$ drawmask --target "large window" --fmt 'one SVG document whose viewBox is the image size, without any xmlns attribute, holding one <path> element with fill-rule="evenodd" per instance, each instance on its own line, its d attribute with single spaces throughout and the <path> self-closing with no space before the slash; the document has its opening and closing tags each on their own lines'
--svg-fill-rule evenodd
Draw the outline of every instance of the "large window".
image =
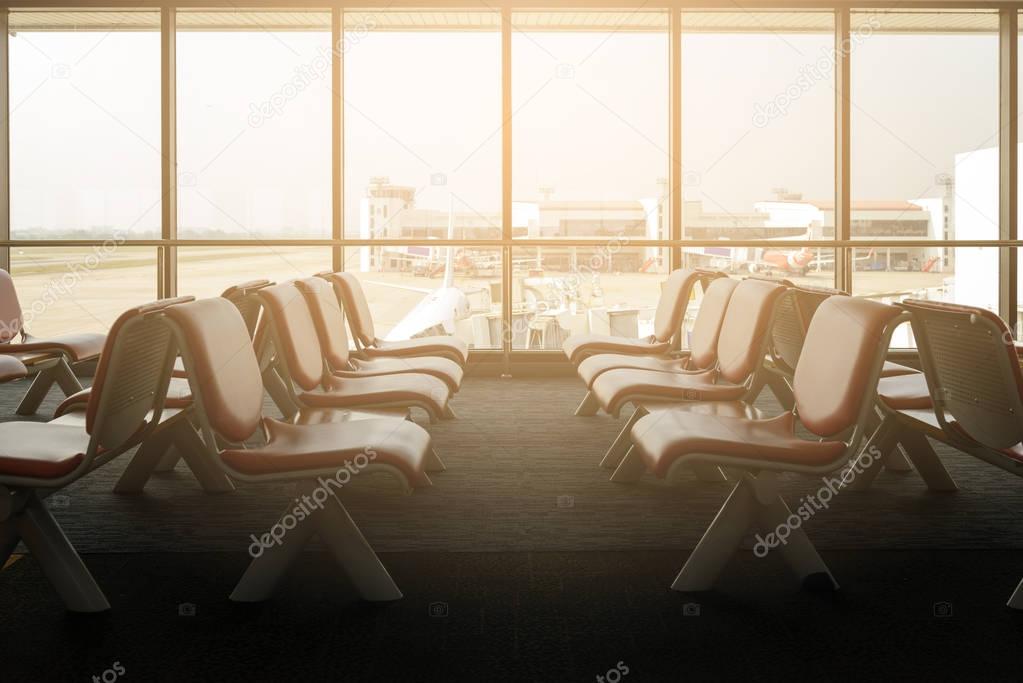
<svg viewBox="0 0 1023 683">
<path fill-rule="evenodd" d="M 159 62 L 160 58 L 159 12 L 113 12 L 61 13 L 56 23 L 51 13 L 24 11 L 10 13 L 10 141 L 11 236 L 15 239 L 105 239 L 117 236 L 139 238 L 160 236 L 161 175 Z"/>
<path fill-rule="evenodd" d="M 668 137 L 668 14 L 660 12 L 590 12 L 524 12 L 512 14 L 513 236 L 520 238 L 606 239 L 609 235 L 653 240 L 667 237 L 666 187 L 670 155 Z"/>
<path fill-rule="evenodd" d="M 877 241 L 874 246 L 855 250 L 853 283 L 854 294 L 895 299 L 911 296 L 975 305 L 998 311 L 998 252 L 997 248 L 903 246 L 898 243 L 913 240 L 996 240 L 999 220 L 998 15 L 995 11 L 876 10 L 853 12 L 851 45 L 852 239 Z"/>
<path fill-rule="evenodd" d="M 492 12 L 455 13 L 366 11 L 346 13 L 344 26 L 345 234 L 356 239 L 409 239 L 448 238 L 448 213 L 456 214 L 450 237 L 457 239 L 495 239 L 501 237 L 501 45 L 499 14 Z"/>
<path fill-rule="evenodd" d="M 283 281 L 339 266 L 358 275 L 366 290 L 381 338 L 398 339 L 443 331 L 460 336 L 474 349 L 557 350 L 569 336 L 596 332 L 633 337 L 648 335 L 661 286 L 673 266 L 721 269 L 735 276 L 766 275 L 815 286 L 850 285 L 852 294 L 893 303 L 910 297 L 964 303 L 1003 311 L 1001 255 L 1019 252 L 1000 240 L 1000 148 L 1010 131 L 999 118 L 1000 102 L 1011 93 L 1000 73 L 1001 12 L 991 9 L 878 7 L 837 10 L 825 8 L 579 8 L 558 0 L 544 7 L 423 8 L 400 1 L 386 8 L 241 8 L 225 3 L 174 9 L 15 9 L 8 14 L 10 158 L 10 230 L 1 244 L 36 334 L 103 329 L 122 308 L 163 294 L 209 296 L 252 278 Z M 835 209 L 848 192 L 849 224 Z M 914 346 L 907 327 L 893 345 Z M 163 108 L 163 94 L 174 93 L 173 112 Z M 703 294 L 695 291 L 689 309 L 696 312 Z M 835 245 L 846 229 L 853 245 Z"/>
<path fill-rule="evenodd" d="M 11 269 L 24 317 L 24 328 L 34 336 L 40 337 L 87 332 L 105 332 L 125 309 L 156 299 L 157 250 L 151 248 L 126 246 L 111 240 L 100 246 L 90 247 L 11 247 Z"/>
<path fill-rule="evenodd" d="M 331 74 L 333 53 L 331 44 L 330 13 L 305 12 L 182 12 L 178 14 L 177 49 L 178 236 L 182 238 L 328 238 L 331 233 Z"/>
</svg>

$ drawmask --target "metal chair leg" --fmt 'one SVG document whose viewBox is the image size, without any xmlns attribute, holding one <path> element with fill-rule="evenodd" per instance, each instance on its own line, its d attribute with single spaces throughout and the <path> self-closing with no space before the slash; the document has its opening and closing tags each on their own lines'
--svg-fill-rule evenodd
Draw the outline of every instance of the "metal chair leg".
<svg viewBox="0 0 1023 683">
<path fill-rule="evenodd" d="M 1023 610 L 1023 581 L 1021 581 L 1007 603 L 1007 606 L 1015 610 Z"/>
<path fill-rule="evenodd" d="M 647 414 L 647 410 L 637 407 L 624 426 L 606 453 L 599 466 L 606 469 L 612 469 L 616 468 L 632 446 L 631 434 L 631 430 L 635 423 L 642 417 Z"/>
<path fill-rule="evenodd" d="M 588 391 L 584 398 L 575 411 L 574 416 L 587 417 L 596 415 L 600 407 L 599 401 L 592 391 Z"/>
<path fill-rule="evenodd" d="M 958 490 L 958 486 L 939 457 L 923 434 L 910 429 L 905 428 L 900 430 L 898 438 L 917 471 L 927 485 L 929 490 L 937 492 L 950 492 Z"/>
<path fill-rule="evenodd" d="M 54 384 L 58 384 L 62 391 L 67 396 L 82 390 L 82 386 L 70 366 L 65 359 L 61 358 L 52 365 L 43 368 L 38 371 L 16 410 L 17 414 L 23 416 L 34 415 Z"/>
<path fill-rule="evenodd" d="M 33 495 L 15 519 L 17 531 L 51 583 L 55 588 L 69 610 L 75 612 L 98 612 L 108 610 L 110 606 L 101 590 L 57 522 L 41 500 Z"/>
<path fill-rule="evenodd" d="M 733 556 L 755 520 L 756 498 L 751 479 L 747 475 L 740 479 L 676 577 L 671 587 L 675 591 L 693 592 L 710 590 L 723 569 Z"/>
<path fill-rule="evenodd" d="M 646 471 L 645 466 L 639 454 L 633 445 L 628 451 L 609 480 L 616 483 L 633 483 L 639 480 Z"/>
<path fill-rule="evenodd" d="M 297 523 L 281 538 L 279 544 L 274 540 L 264 546 L 254 540 L 249 552 L 254 558 L 229 597 L 236 602 L 260 602 L 269 598 L 277 588 L 284 576 L 316 531 L 316 525 L 308 518 Z M 289 507 L 278 521 L 278 524 L 291 513 L 293 505 Z M 257 555 L 252 546 L 258 546 L 260 551 Z"/>
<path fill-rule="evenodd" d="M 325 503 L 324 507 L 314 513 L 312 520 L 316 525 L 319 536 L 328 547 L 335 559 L 355 585 L 362 598 L 369 601 L 388 601 L 400 599 L 403 595 L 339 499 L 334 498 Z"/>
</svg>

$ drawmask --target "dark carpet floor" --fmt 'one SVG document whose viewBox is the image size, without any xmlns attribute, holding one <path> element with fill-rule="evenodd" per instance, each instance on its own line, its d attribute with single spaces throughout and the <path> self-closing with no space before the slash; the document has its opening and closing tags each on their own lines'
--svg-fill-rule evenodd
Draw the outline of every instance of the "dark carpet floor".
<svg viewBox="0 0 1023 683">
<path fill-rule="evenodd" d="M 459 419 L 428 426 L 448 470 L 432 476 L 434 486 L 405 497 L 387 475 L 358 476 L 342 495 L 357 522 L 380 551 L 572 551 L 693 548 L 729 491 L 728 484 L 706 484 L 689 477 L 673 483 L 647 477 L 637 485 L 613 485 L 597 464 L 624 422 L 605 416 L 578 418 L 571 414 L 584 393 L 577 379 L 561 378 L 500 380 L 470 379 L 453 401 Z M 929 494 L 916 473 L 883 473 L 868 492 L 844 491 L 805 526 L 819 547 L 829 549 L 1023 549 L 1023 480 L 940 445 L 937 449 L 962 489 L 954 494 Z M 243 486 L 228 496 L 205 496 L 182 462 L 174 473 L 155 476 L 144 495 L 117 495 L 111 491 L 128 458 L 123 456 L 66 489 L 53 512 L 82 552 L 245 551 L 251 533 L 260 534 L 276 521 L 295 491 L 284 485 Z M 783 489 L 790 502 L 820 490 L 820 479 L 791 477 Z M 0 415 L 10 415 L 23 386 L 0 386 Z M 50 399 L 39 415 L 51 415 L 55 399 Z M 765 391 L 764 406 L 773 404 Z"/>
<path fill-rule="evenodd" d="M 685 595 L 667 590 L 684 554 L 661 551 L 614 552 L 390 553 L 381 556 L 405 594 L 404 600 L 377 606 L 358 601 L 327 556 L 310 552 L 272 601 L 242 606 L 225 599 L 248 559 L 241 553 L 158 553 L 88 556 L 84 558 L 113 603 L 111 612 L 95 616 L 67 615 L 30 558 L 14 563 L 0 583 L 0 681 L 88 681 L 119 663 L 126 681 L 492 681 L 584 682 L 705 681 L 1019 681 L 1023 615 L 1000 607 L 1023 565 L 1023 551 L 831 551 L 823 555 L 845 587 L 835 595 L 800 590 L 780 560 L 739 553 L 713 594 Z M 951 616 L 935 616 L 935 602 L 948 603 Z M 620 665 L 629 671 L 619 679 L 606 673 Z"/>
<path fill-rule="evenodd" d="M 646 479 L 634 486 L 612 485 L 597 464 L 622 423 L 608 417 L 574 418 L 572 412 L 584 392 L 576 379 L 506 379 L 470 379 L 453 403 L 460 419 L 429 427 L 448 470 L 433 476 L 434 486 L 405 497 L 385 476 L 357 476 L 341 496 L 407 596 L 390 606 L 361 605 L 324 555 L 310 552 L 280 596 L 262 607 L 240 607 L 225 598 L 245 567 L 250 535 L 265 532 L 291 498 L 286 486 L 244 486 L 231 495 L 205 496 L 184 466 L 153 479 L 144 495 L 128 496 L 110 492 L 126 460 L 112 463 L 65 490 L 52 509 L 109 596 L 114 610 L 98 618 L 66 615 L 30 556 L 13 563 L 0 577 L 0 680 L 90 680 L 119 662 L 132 680 L 594 680 L 620 662 L 630 670 L 621 680 L 779 680 L 1011 679 L 1023 635 L 1023 618 L 1001 607 L 1023 573 L 1023 481 L 939 445 L 938 449 L 962 489 L 954 494 L 928 494 L 916 474 L 883 474 L 869 492 L 844 491 L 805 526 L 844 588 L 836 597 L 800 591 L 778 560 L 741 553 L 716 593 L 695 598 L 669 592 L 670 582 L 728 494 L 728 485 Z M 820 480 L 791 478 L 782 489 L 791 502 L 820 488 Z M 0 415 L 10 415 L 25 385 L 0 386 Z M 684 615 L 683 605 L 692 598 L 702 605 L 699 618 Z M 934 604 L 951 602 L 952 617 L 935 617 Z M 178 617 L 181 603 L 197 604 L 196 617 Z M 429 616 L 432 603 L 447 604 L 447 616 Z M 57 400 L 50 398 L 40 415 L 50 414 Z"/>
</svg>

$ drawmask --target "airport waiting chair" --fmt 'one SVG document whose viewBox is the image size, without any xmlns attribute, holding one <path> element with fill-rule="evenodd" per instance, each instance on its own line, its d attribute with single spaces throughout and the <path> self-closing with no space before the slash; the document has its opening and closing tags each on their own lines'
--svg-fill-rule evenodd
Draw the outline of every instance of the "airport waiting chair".
<svg viewBox="0 0 1023 683">
<path fill-rule="evenodd" d="M 331 283 L 347 318 L 355 342 L 358 355 L 371 359 L 380 358 L 435 356 L 447 358 L 464 368 L 468 360 L 468 346 L 459 338 L 448 335 L 439 335 L 415 338 L 402 341 L 388 341 L 379 339 L 376 335 L 369 304 L 359 281 L 351 272 L 320 273 L 319 276 Z"/>
<path fill-rule="evenodd" d="M 258 293 L 263 305 L 269 333 L 276 352 L 278 369 L 288 390 L 291 401 L 302 409 L 403 409 L 418 408 L 424 410 L 432 422 L 451 416 L 448 406 L 451 391 L 445 382 L 432 375 L 411 372 L 395 375 L 339 377 L 328 371 L 312 314 L 303 294 L 294 283 L 284 283 L 261 289 Z"/>
<path fill-rule="evenodd" d="M 876 402 L 875 390 L 893 330 L 908 316 L 895 307 L 853 297 L 833 296 L 821 304 L 811 323 L 793 381 L 795 407 L 776 417 L 708 415 L 686 410 L 660 410 L 643 417 L 632 428 L 633 447 L 627 457 L 658 477 L 670 477 L 678 467 L 698 464 L 725 468 L 739 480 L 671 586 L 676 591 L 709 591 L 749 531 L 760 532 L 753 552 L 761 558 L 775 548 L 805 583 L 837 588 L 837 583 L 801 526 L 816 509 L 803 499 L 795 514 L 778 494 L 782 476 L 792 473 L 827 477 L 841 470 L 841 478 L 833 476 L 835 490 L 821 488 L 830 497 L 856 475 L 860 460 L 876 453 L 870 441 L 862 448 L 867 432 L 865 426 Z"/>
<path fill-rule="evenodd" d="M 27 376 L 28 371 L 25 365 L 17 358 L 13 356 L 0 355 L 0 383 L 5 383 L 21 379 Z"/>
<path fill-rule="evenodd" d="M 881 380 L 878 391 L 887 412 L 875 438 L 881 453 L 891 449 L 897 444 L 932 438 L 1017 476 L 1023 476 L 1023 375 L 1010 329 L 996 314 L 983 308 L 931 301 L 907 300 L 899 304 L 910 313 L 923 373 Z M 955 491 L 957 485 L 937 455 L 929 448 L 925 451 L 908 450 L 914 465 L 931 491 Z M 1021 581 L 1007 604 L 1014 609 L 1023 609 L 1023 585 Z"/>
<path fill-rule="evenodd" d="M 793 403 L 791 384 L 809 325 L 815 312 L 822 302 L 831 296 L 846 296 L 844 292 L 835 289 L 823 288 L 797 287 L 787 280 L 781 282 L 791 288 L 791 295 L 780 302 L 774 322 L 771 328 L 768 354 L 765 359 L 765 372 L 762 377 L 765 385 L 770 389 L 785 410 L 791 410 Z"/>
<path fill-rule="evenodd" d="M 634 405 L 634 411 L 601 462 L 602 467 L 616 469 L 611 481 L 624 482 L 634 481 L 637 476 L 628 463 L 622 461 L 631 444 L 632 427 L 639 419 L 652 410 L 681 403 L 702 402 L 739 402 L 755 398 L 753 391 L 759 391 L 759 376 L 763 371 L 763 362 L 772 323 L 781 300 L 789 294 L 789 288 L 777 283 L 755 279 L 745 279 L 736 286 L 728 303 L 716 346 L 716 364 L 710 369 L 694 373 L 623 369 L 611 370 L 600 375 L 593 383 L 592 390 L 603 410 L 616 418 L 627 405 Z M 720 474 L 712 470 L 699 474 L 703 478 L 721 481 Z"/>
<path fill-rule="evenodd" d="M 6 270 L 0 269 L 0 353 L 13 356 L 36 375 L 16 410 L 17 414 L 25 416 L 35 414 L 51 388 L 56 383 L 67 397 L 79 391 L 83 388 L 72 369 L 72 365 L 97 359 L 104 346 L 105 335 L 92 333 L 77 333 L 48 338 L 34 338 L 24 327 L 24 318 L 13 280 Z"/>
<path fill-rule="evenodd" d="M 314 277 L 296 280 L 295 284 L 305 297 L 313 319 L 324 356 L 330 371 L 335 377 L 365 377 L 419 373 L 433 376 L 445 382 L 452 394 L 459 390 L 463 377 L 463 368 L 450 359 L 442 357 L 380 357 L 369 359 L 356 359 L 351 356 L 343 311 L 331 285 L 324 278 Z"/>
<path fill-rule="evenodd" d="M 615 353 L 589 355 L 577 365 L 577 374 L 586 383 L 587 393 L 575 412 L 575 416 L 594 416 L 601 407 L 592 389 L 593 383 L 600 375 L 611 370 L 622 369 L 648 370 L 666 372 L 697 372 L 712 369 L 717 362 L 717 343 L 725 312 L 738 281 L 725 277 L 717 277 L 707 284 L 704 295 L 694 322 L 687 350 L 678 354 L 653 355 L 645 356 Z"/>
<path fill-rule="evenodd" d="M 792 381 L 805 338 L 814 314 L 821 304 L 832 296 L 849 296 L 846 292 L 837 289 L 793 285 L 786 280 L 781 280 L 792 287 L 791 295 L 781 303 L 771 331 L 771 340 L 762 378 L 785 410 L 791 410 L 794 404 Z M 896 472 L 903 472 L 912 470 L 901 449 L 895 449 L 885 455 L 884 460 L 875 465 Z M 886 360 L 881 371 L 881 378 L 913 374 L 919 371 Z M 870 477 L 859 477 L 853 488 L 864 491 L 869 485 Z M 870 434 L 880 423 L 880 417 L 872 414 L 872 421 L 866 426 Z M 926 442 L 913 444 L 915 448 L 928 448 Z"/>
<path fill-rule="evenodd" d="M 187 465 L 205 492 L 210 494 L 231 492 L 235 488 L 228 478 L 216 468 L 211 468 L 207 460 L 194 454 L 194 430 L 189 430 L 187 425 L 174 424 L 168 429 L 162 423 L 139 448 L 115 485 L 114 491 L 121 494 L 142 493 L 154 473 L 173 471 L 183 455 Z M 233 303 L 242 315 L 251 336 L 256 337 L 261 305 L 253 294 L 261 288 L 272 284 L 266 280 L 256 280 L 226 288 L 221 296 Z M 179 357 L 175 362 L 164 408 L 187 412 L 191 406 L 191 393 L 182 361 Z M 91 390 L 87 388 L 66 398 L 57 408 L 55 417 L 84 413 L 89 402 Z M 279 406 L 281 399 L 288 400 L 281 380 L 275 374 L 277 384 L 267 379 L 268 392 Z M 272 348 L 266 352 L 272 358 Z M 191 300 L 190 296 L 180 301 Z"/>
<path fill-rule="evenodd" d="M 304 502 L 301 510 L 291 501 L 272 531 L 255 540 L 249 551 L 255 558 L 230 596 L 233 601 L 250 602 L 266 600 L 312 537 L 317 534 L 353 582 L 362 597 L 368 600 L 394 600 L 403 596 L 345 508 L 337 491 L 352 480 L 380 471 L 396 477 L 405 492 L 432 485 L 426 472 L 438 467 L 431 450 L 429 434 L 419 426 L 403 418 L 382 418 L 335 423 L 296 425 L 262 416 L 262 380 L 258 361 L 239 311 L 222 297 L 171 307 L 164 317 L 175 338 L 188 372 L 203 453 L 236 481 L 250 483 L 294 481 Z"/>
<path fill-rule="evenodd" d="M 672 351 L 672 339 L 680 334 L 683 317 L 693 289 L 698 282 L 706 282 L 721 274 L 691 269 L 679 269 L 672 272 L 664 283 L 655 313 L 653 334 L 645 338 L 634 339 L 620 336 L 593 334 L 572 335 L 563 344 L 563 351 L 573 365 L 577 366 L 588 357 L 597 354 L 622 354 L 646 356 L 664 355 Z"/>
<path fill-rule="evenodd" d="M 164 401 L 175 357 L 169 329 L 156 315 L 180 300 L 168 300 L 130 309 L 119 317 L 107 334 L 84 419 L 71 414 L 48 422 L 6 422 L 0 426 L 0 567 L 22 540 L 26 545 L 70 611 L 95 612 L 109 609 L 109 603 L 45 504 L 44 497 L 68 485 L 146 439 L 163 419 Z"/>
</svg>

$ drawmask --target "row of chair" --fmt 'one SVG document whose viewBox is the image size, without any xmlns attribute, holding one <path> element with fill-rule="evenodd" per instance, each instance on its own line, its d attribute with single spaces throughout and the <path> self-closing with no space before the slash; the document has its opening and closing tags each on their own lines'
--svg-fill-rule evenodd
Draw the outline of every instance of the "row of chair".
<svg viewBox="0 0 1023 683">
<path fill-rule="evenodd" d="M 685 351 L 609 343 L 600 337 L 576 337 L 564 350 L 589 390 L 576 415 L 589 416 L 601 410 L 615 417 L 629 404 L 635 409 L 600 465 L 613 468 L 612 482 L 635 482 L 645 473 L 668 479 L 687 467 L 703 481 L 733 481 L 732 492 L 671 586 L 682 591 L 708 590 L 749 531 L 783 526 L 793 514 L 779 494 L 779 473 L 826 476 L 858 464 L 850 489 L 866 489 L 883 468 L 907 469 L 906 456 L 932 491 L 955 491 L 957 486 L 926 438 L 931 437 L 1018 475 L 1023 475 L 1023 379 L 1016 345 L 1005 323 L 990 311 L 966 306 L 912 300 L 891 306 L 824 289 L 793 286 L 790 282 L 750 278 L 738 282 L 720 274 L 682 270 L 672 273 L 657 312 L 680 321 L 693 287 L 702 282 L 704 294 Z M 803 580 L 838 585 L 799 524 L 779 551 Z M 886 360 L 893 330 L 907 322 L 913 326 L 923 372 Z M 773 390 L 785 412 L 768 417 L 753 404 L 765 386 Z M 1023 610 L 1023 581 L 1008 602 L 1010 607 Z"/>
<path fill-rule="evenodd" d="M 6 270 L 0 269 L 0 383 L 23 379 L 32 371 L 36 375 L 16 410 L 17 414 L 26 416 L 35 414 L 51 388 L 56 384 L 67 396 L 80 391 L 82 387 L 71 366 L 97 360 L 105 342 L 105 335 L 92 333 L 79 333 L 46 338 L 38 338 L 31 335 L 24 325 L 24 314 L 18 298 L 13 280 Z"/>
<path fill-rule="evenodd" d="M 355 461 L 362 473 L 385 472 L 396 477 L 405 493 L 431 484 L 428 473 L 444 470 L 427 431 L 409 419 L 411 408 L 423 409 L 431 421 L 455 417 L 447 401 L 461 386 L 467 354 L 461 341 L 448 337 L 418 339 L 406 344 L 384 344 L 375 339 L 364 295 L 351 274 L 327 273 L 278 285 L 262 280 L 229 288 L 222 297 L 197 301 L 188 297 L 160 301 L 123 312 L 106 335 L 91 388 L 71 393 L 50 422 L 6 422 L 0 428 L 0 565 L 23 540 L 71 611 L 95 612 L 110 608 L 107 600 L 44 503 L 46 497 L 138 446 L 114 490 L 140 492 L 155 471 L 182 456 L 207 492 L 222 494 L 245 482 L 295 482 L 301 495 L 324 504 L 308 511 L 308 519 L 259 553 L 231 595 L 235 601 L 265 600 L 312 535 L 319 535 L 366 600 L 391 600 L 402 595 L 342 504 L 322 483 Z M 263 415 L 264 390 L 284 407 L 284 420 Z M 356 352 L 349 351 L 344 313 L 358 339 Z"/>
</svg>

